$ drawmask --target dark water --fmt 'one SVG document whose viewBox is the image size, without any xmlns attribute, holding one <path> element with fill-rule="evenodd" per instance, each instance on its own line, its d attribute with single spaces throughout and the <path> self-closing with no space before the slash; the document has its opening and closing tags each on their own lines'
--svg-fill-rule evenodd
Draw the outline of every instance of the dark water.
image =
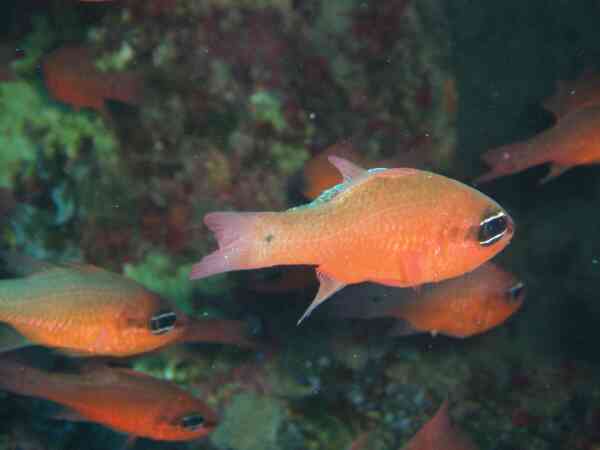
<svg viewBox="0 0 600 450">
<path fill-rule="evenodd" d="M 84 338 L 69 330 L 95 316 L 108 336 L 112 322 L 86 304 L 105 305 L 114 293 L 140 315 L 145 309 L 124 286 L 132 285 L 162 302 L 150 326 L 168 329 L 171 309 L 180 317 L 235 320 L 202 342 L 176 343 L 142 355 L 74 355 L 44 341 L 0 355 L 0 449 L 227 449 L 240 450 L 401 449 L 411 441 L 418 450 L 592 450 L 600 447 L 599 308 L 597 298 L 600 279 L 600 168 L 582 163 L 542 185 L 550 155 L 531 168 L 476 186 L 509 213 L 515 223 L 513 240 L 492 260 L 504 274 L 474 280 L 479 294 L 467 296 L 464 279 L 415 288 L 346 287 L 300 325 L 295 324 L 318 290 L 312 267 L 236 271 L 199 280 L 188 279 L 192 266 L 218 246 L 202 217 L 212 211 L 280 211 L 309 202 L 306 193 L 327 188 L 325 154 L 339 155 L 365 167 L 419 167 L 469 184 L 488 169 L 480 157 L 490 149 L 536 138 L 573 120 L 575 131 L 592 122 L 586 134 L 554 137 L 540 154 L 574 155 L 572 143 L 580 138 L 592 162 L 600 161 L 594 118 L 594 96 L 600 98 L 600 5 L 594 1 L 477 2 L 468 0 L 315 1 L 135 0 L 80 2 L 74 0 L 21 0 L 0 5 L 0 224 L 3 261 L 0 288 L 0 319 L 10 324 L 34 310 L 32 322 L 45 333 L 81 346 Z M 124 373 L 123 366 L 179 387 L 200 400 L 219 418 L 203 439 L 169 443 L 156 434 L 163 423 L 197 429 L 198 414 L 177 415 L 184 401 L 155 386 L 142 395 L 110 372 Z M 7 286 L 32 285 L 22 272 L 37 261 L 58 265 L 81 261 L 126 277 L 88 291 L 94 270 L 76 280 L 47 278 L 48 292 L 69 286 L 83 289 L 82 303 L 62 303 L 41 288 L 31 302 L 31 287 L 8 290 Z M 413 437 L 447 399 L 455 431 L 433 426 L 420 433 L 446 440 L 429 445 Z M 125 417 L 143 420 L 127 432 L 111 423 L 65 407 L 66 392 L 94 411 L 110 411 L 111 420 L 121 423 Z M 566 80 L 564 99 L 582 98 L 581 105 L 559 119 L 542 103 L 556 94 L 558 80 Z M 464 299 L 472 309 L 498 318 L 512 297 L 514 308 L 484 330 L 457 304 Z M 443 201 L 425 214 L 449 225 L 468 208 L 445 211 Z M 439 316 L 472 327 L 458 338 L 435 321 Z M 259 344 L 253 350 L 221 342 L 237 335 Z M 424 249 L 419 248 L 401 267 L 415 267 Z M 90 397 L 74 388 L 74 379 L 87 381 Z M 16 338 L 0 328 L 0 349 Z M 59 394 L 54 403 L 30 386 Z M 425 326 L 407 317 L 409 305 Z M 374 261 L 366 254 L 345 264 Z M 402 322 L 391 311 L 396 307 L 405 315 Z M 93 390 L 106 382 L 110 392 Z M 459 428 L 472 443 L 456 436 Z"/>
</svg>

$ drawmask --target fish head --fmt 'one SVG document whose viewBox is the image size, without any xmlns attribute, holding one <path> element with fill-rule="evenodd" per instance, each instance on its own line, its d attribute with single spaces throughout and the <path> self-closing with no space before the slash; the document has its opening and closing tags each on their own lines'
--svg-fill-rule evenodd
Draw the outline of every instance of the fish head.
<svg viewBox="0 0 600 450">
<path fill-rule="evenodd" d="M 163 440 L 176 441 L 186 441 L 203 438 L 212 432 L 218 424 L 218 418 L 216 413 L 207 405 L 198 399 L 188 395 L 179 395 L 175 397 L 171 396 L 166 396 L 161 399 L 164 405 L 159 411 L 154 428 L 157 437 Z"/>
<path fill-rule="evenodd" d="M 128 337 L 127 341 L 134 343 L 137 348 L 136 352 L 150 351 L 176 341 L 183 333 L 188 321 L 187 317 L 171 305 L 169 301 L 150 292 L 145 292 L 142 301 L 134 302 L 123 305 L 120 315 L 119 325 L 120 333 Z"/>
<path fill-rule="evenodd" d="M 460 319 L 464 320 L 468 317 L 468 323 L 464 332 L 463 336 L 469 336 L 485 332 L 503 323 L 522 306 L 525 296 L 525 284 L 509 272 L 492 263 L 488 262 L 469 274 L 456 280 L 455 284 L 460 285 L 455 291 L 457 296 L 463 300 L 464 307 Z"/>
<path fill-rule="evenodd" d="M 471 272 L 489 260 L 505 248 L 510 242 L 515 230 L 515 224 L 510 215 L 494 201 L 477 190 L 468 188 L 462 192 L 455 192 L 448 195 L 448 203 L 445 207 L 444 216 L 440 219 L 439 213 L 435 218 L 442 237 L 439 242 L 439 249 L 432 255 L 431 260 L 435 268 L 434 272 L 438 274 L 437 281 L 462 275 Z"/>
</svg>

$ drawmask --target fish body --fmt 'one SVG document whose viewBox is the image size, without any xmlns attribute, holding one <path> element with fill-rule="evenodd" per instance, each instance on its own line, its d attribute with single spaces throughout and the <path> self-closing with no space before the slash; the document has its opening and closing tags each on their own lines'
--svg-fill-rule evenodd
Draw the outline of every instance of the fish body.
<svg viewBox="0 0 600 450">
<path fill-rule="evenodd" d="M 524 299 L 524 285 L 511 274 L 491 263 L 487 263 L 470 273 L 423 289 L 422 293 L 412 293 L 412 299 L 391 309 L 390 315 L 407 321 L 414 330 L 462 338 L 482 333 L 501 324 L 521 307 Z"/>
<path fill-rule="evenodd" d="M 343 298 L 335 303 L 334 316 L 360 318 L 392 317 L 403 320 L 393 331 L 403 334 L 426 332 L 462 338 L 482 333 L 501 324 L 521 307 L 525 296 L 524 284 L 511 274 L 493 263 L 489 262 L 471 272 L 459 277 L 433 284 L 426 285 L 417 291 L 372 284 L 357 286 L 339 294 L 340 297 L 347 296 L 346 302 Z"/>
<path fill-rule="evenodd" d="M 105 113 L 105 100 L 116 100 L 130 104 L 138 104 L 140 99 L 142 82 L 139 76 L 132 72 L 102 72 L 96 67 L 92 51 L 86 47 L 76 46 L 64 46 L 54 51 L 44 59 L 42 67 L 47 88 L 55 99 L 69 104 L 77 110 L 81 108 L 90 108 Z"/>
<path fill-rule="evenodd" d="M 344 176 L 345 182 L 325 192 L 312 203 L 283 212 L 249 213 L 222 212 L 206 214 L 204 222 L 216 235 L 220 249 L 207 256 L 192 268 L 191 278 L 203 278 L 216 273 L 281 265 L 316 265 L 320 285 L 317 296 L 301 320 L 320 303 L 346 285 L 368 281 L 403 287 L 444 280 L 473 270 L 505 247 L 513 235 L 513 222 L 509 215 L 495 202 L 480 192 L 449 178 L 416 169 L 374 169 L 367 171 L 341 158 L 329 157 Z"/>
<path fill-rule="evenodd" d="M 600 105 L 575 111 L 561 119 L 551 128 L 527 140 L 511 144 L 487 151 L 482 155 L 482 159 L 491 169 L 474 181 L 476 184 L 486 182 L 504 176 L 514 174 L 535 166 L 547 163 L 551 164 L 549 173 L 541 181 L 542 183 L 558 176 L 574 166 L 596 164 L 600 163 Z"/>
<path fill-rule="evenodd" d="M 555 117 L 559 120 L 568 114 L 592 106 L 600 106 L 600 74 L 586 71 L 581 77 L 573 81 L 558 81 L 556 92 L 554 95 L 543 102 L 544 108 L 553 113 Z"/>
<path fill-rule="evenodd" d="M 129 356 L 155 350 L 174 343 L 186 341 L 207 341 L 249 343 L 243 336 L 243 323 L 238 321 L 194 320 L 173 309 L 166 300 L 132 280 L 93 266 L 72 265 L 63 267 L 52 266 L 24 278 L 0 280 L 0 321 L 10 325 L 31 343 L 54 348 L 70 353 L 85 356 L 103 355 L 108 356 Z"/>
<path fill-rule="evenodd" d="M 401 450 L 477 450 L 476 446 L 469 437 L 456 427 L 452 426 L 448 411 L 448 403 L 446 400 L 436 413 Z"/>
<path fill-rule="evenodd" d="M 8 360 L 1 360 L 0 365 L 0 388 L 22 395 L 38 397 L 53 401 L 70 409 L 65 417 L 74 412 L 77 419 L 82 419 L 101 424 L 121 432 L 134 436 L 167 441 L 186 441 L 204 437 L 215 428 L 217 420 L 216 415 L 206 404 L 170 382 L 164 381 L 133 370 L 102 367 L 80 374 L 49 373 Z"/>
</svg>

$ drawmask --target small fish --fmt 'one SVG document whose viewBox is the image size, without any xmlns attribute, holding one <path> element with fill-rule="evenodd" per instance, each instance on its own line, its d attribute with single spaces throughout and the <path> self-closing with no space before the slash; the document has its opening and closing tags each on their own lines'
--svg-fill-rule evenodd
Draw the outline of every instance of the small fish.
<svg viewBox="0 0 600 450">
<path fill-rule="evenodd" d="M 485 332 L 501 324 L 521 307 L 525 296 L 524 284 L 507 271 L 490 262 L 462 276 L 435 284 L 429 284 L 417 291 L 373 284 L 366 284 L 354 286 L 338 294 L 331 307 L 333 315 L 338 317 L 371 319 L 381 317 L 393 317 L 401 320 L 392 330 L 393 335 L 402 335 L 426 332 L 464 338 Z"/>
<path fill-rule="evenodd" d="M 58 349 L 66 353 L 81 356 L 96 356 L 100 355 L 122 357 L 153 351 L 172 344 L 184 342 L 215 342 L 232 343 L 251 348 L 255 344 L 247 338 L 245 322 L 230 320 L 197 320 L 187 316 L 171 307 L 169 302 L 132 280 L 90 265 L 72 265 L 65 266 L 44 265 L 28 277 L 0 281 L 0 321 L 12 327 L 25 338 L 20 346 L 39 345 Z M 0 348 L 11 349 L 17 348 L 13 338 L 4 343 L 0 340 Z"/>
<path fill-rule="evenodd" d="M 282 212 L 247 213 L 227 212 L 208 213 L 203 221 L 216 235 L 220 248 L 195 264 L 190 275 L 191 279 L 207 277 L 217 273 L 282 265 L 316 265 L 320 286 L 317 295 L 298 323 L 308 316 L 317 306 L 346 285 L 369 281 L 401 287 L 414 286 L 455 277 L 475 269 L 503 249 L 511 239 L 514 227 L 511 217 L 495 202 L 480 192 L 459 182 L 434 173 L 405 168 L 365 170 L 344 159 L 330 156 L 330 160 L 343 175 L 344 182 L 325 192 L 311 203 Z"/>
<path fill-rule="evenodd" d="M 102 366 L 80 373 L 51 373 L 5 358 L 0 361 L 0 388 L 18 394 L 50 400 L 68 408 L 64 414 L 59 414 L 58 418 L 69 420 L 82 420 L 98 423 L 123 433 L 133 436 L 165 441 L 187 441 L 201 438 L 212 432 L 217 424 L 217 416 L 207 405 L 173 383 L 158 379 L 145 374 L 128 369 Z"/>
<path fill-rule="evenodd" d="M 106 100 L 116 100 L 126 103 L 136 105 L 140 102 L 142 86 L 142 81 L 139 75 L 132 72 L 103 72 L 96 67 L 92 51 L 86 47 L 78 46 L 65 46 L 56 50 L 45 57 L 42 66 L 47 89 L 55 99 L 69 104 L 77 110 L 81 108 L 91 108 L 106 115 Z"/>
<path fill-rule="evenodd" d="M 403 448 L 402 450 L 477 450 L 477 446 L 472 441 L 469 437 L 451 423 L 448 410 L 448 402 L 446 399 L 434 416 L 419 430 Z"/>
<path fill-rule="evenodd" d="M 539 183 L 544 183 L 560 175 L 571 168 L 578 165 L 588 165 L 600 163 L 600 106 L 578 110 L 566 116 L 560 120 L 551 128 L 527 140 L 511 144 L 487 151 L 480 158 L 492 169 L 476 179 L 473 183 L 478 184 L 504 176 L 520 172 L 532 167 L 547 163 L 551 163 L 549 172 Z"/>
<path fill-rule="evenodd" d="M 553 113 L 555 117 L 559 120 L 568 114 L 591 106 L 600 106 L 600 74 L 589 71 L 585 71 L 579 78 L 573 81 L 558 81 L 556 91 L 554 95 L 543 102 L 544 108 Z"/>
</svg>

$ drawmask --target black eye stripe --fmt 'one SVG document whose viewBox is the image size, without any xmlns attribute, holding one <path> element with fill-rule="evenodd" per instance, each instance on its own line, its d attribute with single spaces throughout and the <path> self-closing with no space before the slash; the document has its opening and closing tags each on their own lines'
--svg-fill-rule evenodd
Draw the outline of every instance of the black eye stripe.
<svg viewBox="0 0 600 450">
<path fill-rule="evenodd" d="M 478 240 L 480 245 L 484 246 L 488 246 L 493 244 L 499 240 L 508 232 L 509 224 L 507 216 L 504 212 L 501 211 L 481 221 L 479 225 L 479 229 Z"/>
<path fill-rule="evenodd" d="M 162 312 L 154 316 L 150 320 L 150 328 L 152 333 L 156 335 L 163 334 L 173 329 L 177 320 L 177 315 L 171 311 L 166 312 Z"/>
<path fill-rule="evenodd" d="M 194 431 L 200 428 L 205 422 L 204 418 L 200 415 L 194 414 L 193 415 L 185 416 L 181 421 L 181 425 L 185 428 L 190 431 Z"/>
</svg>

